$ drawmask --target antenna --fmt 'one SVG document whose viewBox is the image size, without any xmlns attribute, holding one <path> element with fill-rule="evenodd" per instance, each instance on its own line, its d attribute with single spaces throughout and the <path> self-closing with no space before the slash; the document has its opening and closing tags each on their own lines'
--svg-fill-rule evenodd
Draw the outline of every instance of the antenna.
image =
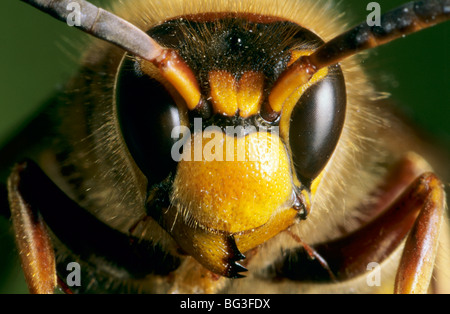
<svg viewBox="0 0 450 314">
<path fill-rule="evenodd" d="M 269 121 L 275 121 L 279 116 L 284 103 L 296 90 L 308 82 L 316 72 L 322 68 L 335 64 L 346 58 L 362 51 L 380 46 L 398 38 L 432 26 L 450 19 L 450 0 L 424 0 L 422 1 L 410 2 L 382 15 L 380 26 L 369 26 L 366 22 L 362 23 L 324 44 L 309 56 L 301 57 L 284 71 L 277 80 L 268 97 L 268 102 L 262 107 L 261 114 L 263 118 Z"/>
<path fill-rule="evenodd" d="M 66 23 L 69 17 L 72 12 L 73 4 L 76 3 L 80 6 L 80 23 L 74 27 L 117 46 L 136 56 L 152 63 L 158 67 L 161 73 L 175 88 L 185 100 L 187 105 L 190 110 L 196 109 L 201 104 L 201 94 L 199 85 L 192 71 L 182 59 L 174 50 L 165 48 L 160 45 L 143 31 L 125 20 L 115 15 L 84 0 L 21 0 Z"/>
</svg>

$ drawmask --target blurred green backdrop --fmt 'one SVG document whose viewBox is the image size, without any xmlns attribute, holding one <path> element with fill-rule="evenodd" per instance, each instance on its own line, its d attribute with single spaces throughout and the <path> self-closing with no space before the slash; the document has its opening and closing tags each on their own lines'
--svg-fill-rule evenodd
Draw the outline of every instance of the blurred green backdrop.
<svg viewBox="0 0 450 314">
<path fill-rule="evenodd" d="M 1 0 L 0 5 L 0 146 L 28 121 L 46 98 L 50 96 L 55 88 L 66 80 L 74 73 L 85 35 L 17 0 Z M 367 68 L 372 73 L 383 90 L 392 93 L 393 97 L 413 121 L 439 138 L 448 150 L 450 141 L 450 68 L 450 22 L 438 26 L 378 48 L 374 51 L 370 60 L 366 61 Z M 9 222 L 0 216 L 0 285 L 0 293 L 23 293 L 27 291 L 13 244 Z M 366 6 L 371 1 L 353 0 L 342 0 L 340 6 L 349 18 L 349 26 L 364 21 L 367 15 Z M 379 0 L 383 13 L 405 2 L 401 0 Z M 109 3 L 105 0 L 100 3 Z"/>
</svg>

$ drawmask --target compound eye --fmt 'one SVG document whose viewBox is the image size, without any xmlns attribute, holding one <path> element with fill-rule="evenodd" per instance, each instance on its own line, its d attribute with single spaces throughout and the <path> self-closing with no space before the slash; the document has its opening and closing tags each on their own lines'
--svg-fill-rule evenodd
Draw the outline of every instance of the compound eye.
<svg viewBox="0 0 450 314">
<path fill-rule="evenodd" d="M 125 57 L 121 65 L 118 76 L 116 88 L 116 102 L 118 118 L 121 130 L 127 146 L 135 162 L 147 178 L 149 186 L 162 182 L 176 168 L 176 163 L 171 156 L 171 149 L 175 140 L 171 138 L 171 133 L 174 127 L 180 126 L 180 114 L 177 106 L 171 95 L 163 85 L 155 79 L 141 72 L 135 61 Z"/>
<path fill-rule="evenodd" d="M 330 158 L 336 146 L 340 136 L 344 122 L 346 107 L 346 91 L 344 78 L 340 67 L 336 65 L 329 68 L 328 75 L 305 91 L 294 108 L 291 115 L 289 135 L 289 140 L 293 158 L 293 162 L 296 173 L 299 179 L 303 184 L 308 185 L 318 176 L 325 166 Z"/>
</svg>

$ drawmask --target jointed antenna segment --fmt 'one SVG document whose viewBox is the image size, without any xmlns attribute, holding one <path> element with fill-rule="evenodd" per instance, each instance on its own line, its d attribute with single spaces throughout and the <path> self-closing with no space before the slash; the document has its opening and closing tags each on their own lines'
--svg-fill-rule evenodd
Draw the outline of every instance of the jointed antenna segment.
<svg viewBox="0 0 450 314">
<path fill-rule="evenodd" d="M 267 102 L 262 108 L 261 116 L 268 121 L 275 121 L 279 116 L 284 103 L 296 90 L 308 82 L 316 72 L 322 68 L 335 64 L 346 58 L 362 51 L 382 45 L 399 38 L 450 19 L 450 0 L 425 0 L 421 1 L 410 2 L 384 14 L 381 18 L 380 26 L 370 26 L 364 22 L 319 47 L 313 54 L 300 58 L 290 66 L 282 73 L 272 89 Z"/>
<path fill-rule="evenodd" d="M 163 48 L 143 31 L 125 20 L 86 1 L 82 0 L 21 0 L 56 18 L 66 23 L 72 10 L 68 9 L 76 2 L 80 7 L 80 24 L 74 26 L 94 36 L 112 43 L 124 49 L 134 55 L 145 59 L 151 61 L 155 60 L 162 52 Z"/>
<path fill-rule="evenodd" d="M 84 0 L 21 0 L 66 23 L 72 11 L 67 7 L 71 8 L 75 2 L 80 6 L 80 24 L 74 26 L 98 38 L 105 40 L 122 48 L 135 56 L 151 62 L 157 66 L 162 74 L 175 88 L 185 100 L 188 108 L 192 110 L 199 106 L 201 98 L 201 94 L 198 82 L 190 69 L 174 50 L 164 48 L 160 45 L 143 31 L 123 19 Z"/>
<path fill-rule="evenodd" d="M 364 50 L 373 48 L 387 43 L 393 40 L 432 26 L 439 23 L 450 19 L 450 0 L 429 0 L 425 1 L 410 2 L 382 15 L 379 26 L 370 26 L 364 22 L 326 43 L 313 53 L 310 57 L 310 63 L 318 69 L 334 64 L 347 57 Z"/>
</svg>

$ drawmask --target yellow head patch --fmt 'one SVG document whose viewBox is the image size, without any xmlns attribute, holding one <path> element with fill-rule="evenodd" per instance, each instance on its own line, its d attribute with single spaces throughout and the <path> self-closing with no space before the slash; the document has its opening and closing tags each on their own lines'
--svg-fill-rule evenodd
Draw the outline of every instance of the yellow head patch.
<svg viewBox="0 0 450 314">
<path fill-rule="evenodd" d="M 234 233 L 256 228 L 268 222 L 273 215 L 281 209 L 289 208 L 292 194 L 292 180 L 290 170 L 290 164 L 285 147 L 278 136 L 265 132 L 257 132 L 238 138 L 232 137 L 224 134 L 223 138 L 215 141 L 223 145 L 209 145 L 213 139 L 203 141 L 201 148 L 204 154 L 201 161 L 189 161 L 183 160 L 179 162 L 174 184 L 173 198 L 177 204 L 183 204 L 184 208 L 179 209 L 188 223 L 198 223 L 207 228 Z M 211 154 L 218 156 L 217 150 L 221 150 L 222 160 L 212 160 L 206 155 Z M 203 134 L 203 138 L 212 138 L 212 134 Z M 195 143 L 196 134 L 191 140 L 191 145 Z M 185 149 L 190 149 L 188 144 Z"/>
</svg>

